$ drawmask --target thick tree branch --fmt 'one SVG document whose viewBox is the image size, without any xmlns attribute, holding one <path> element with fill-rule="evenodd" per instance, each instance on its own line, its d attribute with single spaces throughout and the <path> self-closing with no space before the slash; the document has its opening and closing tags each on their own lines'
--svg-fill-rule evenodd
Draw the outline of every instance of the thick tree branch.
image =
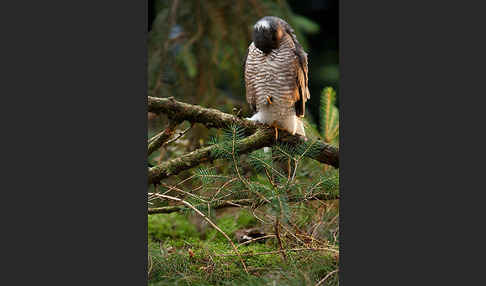
<svg viewBox="0 0 486 286">
<path fill-rule="evenodd" d="M 209 128 L 213 127 L 216 128 L 225 128 L 234 123 L 243 127 L 250 132 L 256 131 L 257 128 L 266 126 L 265 125 L 231 115 L 212 108 L 206 108 L 196 105 L 189 104 L 178 101 L 172 97 L 166 98 L 158 98 L 148 96 L 148 112 L 167 114 L 170 118 L 180 121 L 187 120 L 187 121 L 201 123 L 205 125 Z"/>
<path fill-rule="evenodd" d="M 166 113 L 171 120 L 180 121 L 187 120 L 193 123 L 201 123 L 209 127 L 222 128 L 226 128 L 232 124 L 243 126 L 248 133 L 255 132 L 254 134 L 236 143 L 240 153 L 248 153 L 266 146 L 271 146 L 275 144 L 273 129 L 265 125 L 231 115 L 217 110 L 189 104 L 177 101 L 173 98 L 162 98 L 148 97 L 148 111 L 155 113 Z M 214 145 L 198 149 L 192 152 L 177 158 L 164 162 L 157 166 L 150 168 L 148 179 L 149 184 L 156 183 L 162 179 L 198 165 L 198 164 L 216 159 L 211 151 L 218 147 Z M 323 163 L 339 168 L 339 149 L 322 141 L 318 140 L 314 145 L 320 152 L 313 152 L 309 157 Z M 279 141 L 294 144 L 302 143 L 305 139 L 299 136 L 294 136 L 282 130 L 279 134 Z"/>
<path fill-rule="evenodd" d="M 218 147 L 217 145 L 210 146 L 201 148 L 177 158 L 167 161 L 149 169 L 148 180 L 149 184 L 158 182 L 162 179 L 180 172 L 189 169 L 202 163 L 216 159 L 214 152 Z M 269 129 L 270 130 L 259 130 L 252 135 L 242 140 L 236 142 L 236 145 L 240 153 L 247 153 L 261 148 L 266 146 L 270 146 L 273 139 L 273 131 Z"/>
</svg>

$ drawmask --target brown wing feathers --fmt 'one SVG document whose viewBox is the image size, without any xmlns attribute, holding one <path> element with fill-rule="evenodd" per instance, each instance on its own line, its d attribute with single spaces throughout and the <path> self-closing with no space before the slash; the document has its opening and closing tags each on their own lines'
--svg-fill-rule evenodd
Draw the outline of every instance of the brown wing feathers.
<svg viewBox="0 0 486 286">
<path fill-rule="evenodd" d="M 296 45 L 296 49 L 295 53 L 297 57 L 295 61 L 296 73 L 297 73 L 296 78 L 295 107 L 296 111 L 296 115 L 300 117 L 304 117 L 305 113 L 305 105 L 306 101 L 310 98 L 308 87 L 308 74 L 307 57 L 305 53 L 300 46 L 301 45 Z"/>
<path fill-rule="evenodd" d="M 295 53 L 297 57 L 294 63 L 295 65 L 297 75 L 296 76 L 295 106 L 296 111 L 296 115 L 300 117 L 304 117 L 305 113 L 305 104 L 308 99 L 310 99 L 310 94 L 308 88 L 308 68 L 307 55 L 300 44 L 297 40 L 295 33 L 291 26 L 287 23 L 283 21 L 283 25 L 286 32 L 291 38 L 294 44 L 295 48 Z"/>
</svg>

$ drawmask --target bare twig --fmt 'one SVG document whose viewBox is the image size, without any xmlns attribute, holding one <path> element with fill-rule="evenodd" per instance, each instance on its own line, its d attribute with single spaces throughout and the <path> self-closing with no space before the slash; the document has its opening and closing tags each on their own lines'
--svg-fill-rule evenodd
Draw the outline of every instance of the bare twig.
<svg viewBox="0 0 486 286">
<path fill-rule="evenodd" d="M 215 194 L 212 196 L 211 201 L 215 201 L 214 200 L 219 193 L 227 186 L 239 178 L 233 178 L 229 180 L 222 184 L 221 187 L 219 187 Z"/>
<path fill-rule="evenodd" d="M 166 194 L 171 190 L 173 190 L 181 193 L 192 197 L 197 199 L 205 203 L 207 203 L 207 200 L 202 198 L 203 197 L 198 196 L 191 192 L 188 192 L 176 187 L 177 186 L 170 186 L 164 183 L 161 184 L 161 185 L 169 189 L 163 193 Z M 153 195 L 153 193 L 149 193 L 149 195 Z"/>
<path fill-rule="evenodd" d="M 280 232 L 279 230 L 280 226 L 280 222 L 279 219 L 276 219 L 275 226 L 275 231 L 279 247 L 279 249 L 281 252 L 282 257 L 285 262 L 287 259 L 284 249 L 282 243 L 280 236 Z"/>
<path fill-rule="evenodd" d="M 178 136 L 168 141 L 163 144 L 165 146 L 170 144 L 175 141 L 176 141 L 186 134 L 192 127 L 194 125 L 192 125 L 190 126 L 178 134 Z"/>
<path fill-rule="evenodd" d="M 170 139 L 170 138 L 173 134 L 175 129 L 178 124 L 178 122 L 170 120 L 166 128 L 161 132 L 153 137 L 149 140 L 148 151 L 148 155 L 152 154 L 155 151 L 159 148 Z"/>
<path fill-rule="evenodd" d="M 284 226 L 286 225 L 281 225 L 282 227 L 283 228 L 292 236 L 298 241 L 302 244 L 305 245 L 305 242 L 304 242 L 300 239 L 291 231 L 286 227 Z"/>
<path fill-rule="evenodd" d="M 270 235 L 266 235 L 266 236 L 259 237 L 246 241 L 242 243 L 237 246 L 238 247 L 251 243 L 255 241 L 269 238 L 277 236 L 273 234 Z"/>
<path fill-rule="evenodd" d="M 335 269 L 337 270 L 334 270 L 328 273 L 323 279 L 318 282 L 315 286 L 318 286 L 322 284 L 323 286 L 323 284 L 326 280 L 328 278 L 333 274 L 337 272 L 338 272 L 339 269 Z"/>
</svg>

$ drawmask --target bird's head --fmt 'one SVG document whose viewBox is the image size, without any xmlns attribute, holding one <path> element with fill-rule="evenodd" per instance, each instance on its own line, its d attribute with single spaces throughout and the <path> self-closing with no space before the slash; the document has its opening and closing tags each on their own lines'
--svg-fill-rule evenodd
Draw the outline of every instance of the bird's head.
<svg viewBox="0 0 486 286">
<path fill-rule="evenodd" d="M 277 49 L 283 36 L 285 32 L 285 26 L 289 25 L 283 20 L 277 17 L 271 16 L 266 16 L 261 19 L 254 25 L 253 32 L 253 41 L 256 47 L 264 53 L 266 54 L 270 53 L 273 49 Z"/>
</svg>

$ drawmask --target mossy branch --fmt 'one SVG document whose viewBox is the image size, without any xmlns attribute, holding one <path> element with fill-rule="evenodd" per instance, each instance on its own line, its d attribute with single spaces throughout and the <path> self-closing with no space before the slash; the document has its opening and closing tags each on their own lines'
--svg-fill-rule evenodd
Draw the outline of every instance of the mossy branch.
<svg viewBox="0 0 486 286">
<path fill-rule="evenodd" d="M 245 128 L 248 133 L 254 133 L 246 138 L 236 142 L 240 154 L 252 152 L 263 147 L 270 147 L 275 144 L 273 129 L 266 125 L 258 123 L 229 114 L 220 111 L 215 109 L 206 108 L 177 101 L 173 97 L 167 98 L 162 98 L 148 97 L 148 111 L 155 113 L 166 113 L 171 120 L 179 122 L 186 120 L 192 123 L 201 123 L 210 128 L 226 128 L 232 124 L 236 124 Z M 201 148 L 177 158 L 162 163 L 149 169 L 148 180 L 149 184 L 155 183 L 166 177 L 177 174 L 182 171 L 189 169 L 202 163 L 216 159 L 211 151 L 217 149 L 217 145 L 210 146 Z M 339 168 L 339 148 L 318 140 L 314 145 L 318 152 L 313 152 L 309 157 L 323 163 Z M 299 136 L 293 135 L 282 130 L 279 134 L 279 141 L 296 145 L 302 143 L 306 139 Z"/>
<path fill-rule="evenodd" d="M 240 118 L 230 114 L 222 112 L 216 109 L 207 108 L 178 101 L 172 97 L 166 98 L 149 97 L 148 98 L 148 111 L 154 113 L 163 113 L 168 115 L 172 119 L 176 121 L 181 121 L 185 120 L 197 123 L 201 123 L 210 128 L 225 128 L 234 123 L 243 127 L 250 132 L 256 131 L 260 127 L 264 127 L 265 125 L 248 120 Z"/>
</svg>

